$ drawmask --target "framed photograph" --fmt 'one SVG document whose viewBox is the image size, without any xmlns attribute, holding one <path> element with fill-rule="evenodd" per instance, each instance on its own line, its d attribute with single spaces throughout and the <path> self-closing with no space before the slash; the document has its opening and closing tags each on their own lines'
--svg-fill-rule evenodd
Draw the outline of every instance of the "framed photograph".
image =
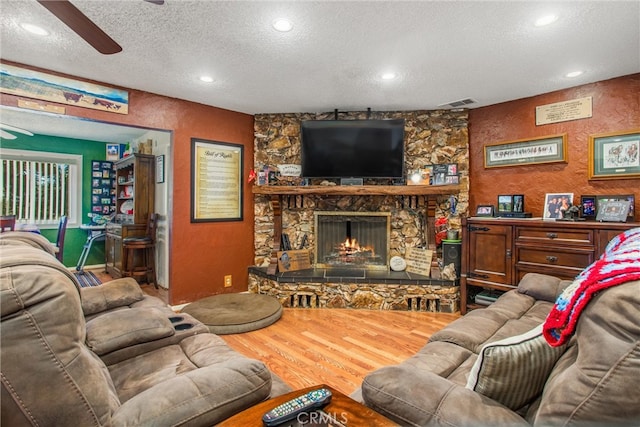
<svg viewBox="0 0 640 427">
<path fill-rule="evenodd" d="M 626 194 L 624 195 L 601 195 L 595 196 L 596 200 L 596 211 L 599 212 L 599 206 L 603 203 L 610 201 L 629 201 L 628 220 L 633 221 L 635 217 L 635 196 L 632 194 Z"/>
<path fill-rule="evenodd" d="M 573 193 L 547 193 L 545 196 L 545 203 L 543 211 L 543 219 L 560 219 L 564 218 L 564 212 L 572 206 L 573 202 Z"/>
<path fill-rule="evenodd" d="M 498 195 L 498 211 L 499 213 L 504 212 L 513 212 L 513 204 L 514 204 L 512 195 Z"/>
<path fill-rule="evenodd" d="M 494 215 L 494 205 L 478 205 L 476 211 L 476 216 L 481 217 L 493 217 Z"/>
<path fill-rule="evenodd" d="M 118 144 L 107 144 L 106 147 L 106 160 L 111 161 L 116 161 L 120 159 L 120 145 Z"/>
<path fill-rule="evenodd" d="M 531 138 L 486 145 L 484 148 L 484 167 L 486 168 L 560 162 L 567 162 L 567 134 L 562 134 L 535 138 Z"/>
<path fill-rule="evenodd" d="M 203 140 L 192 138 L 191 179 L 191 222 L 232 221 L 239 221 L 243 219 L 243 159 L 244 149 L 242 145 L 223 142 Z"/>
<path fill-rule="evenodd" d="M 165 181 L 165 175 L 164 171 L 165 161 L 165 155 L 160 155 L 156 156 L 156 166 L 155 170 L 156 174 L 156 183 L 164 183 Z"/>
<path fill-rule="evenodd" d="M 597 211 L 596 199 L 596 195 L 582 195 L 580 205 L 581 217 L 587 219 L 595 219 Z"/>
<path fill-rule="evenodd" d="M 628 218 L 628 213 L 630 202 L 627 200 L 606 200 L 598 205 L 598 212 L 596 217 L 596 221 L 609 222 L 626 222 Z"/>
<path fill-rule="evenodd" d="M 513 212 L 517 212 L 519 213 L 524 212 L 524 195 L 513 195 Z"/>
<path fill-rule="evenodd" d="M 589 179 L 594 180 L 640 178 L 640 129 L 634 129 L 629 131 L 590 135 L 588 143 L 589 152 L 588 161 L 588 165 Z"/>
</svg>

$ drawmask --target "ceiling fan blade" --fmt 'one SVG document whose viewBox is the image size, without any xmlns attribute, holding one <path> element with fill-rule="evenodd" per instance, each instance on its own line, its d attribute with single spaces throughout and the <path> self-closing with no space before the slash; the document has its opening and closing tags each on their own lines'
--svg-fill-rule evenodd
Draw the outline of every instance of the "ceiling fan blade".
<svg viewBox="0 0 640 427">
<path fill-rule="evenodd" d="M 0 130 L 0 137 L 11 140 L 11 139 L 15 139 L 18 138 L 14 135 L 1 129 Z"/>
<path fill-rule="evenodd" d="M 152 3 L 158 5 L 162 5 L 164 4 L 164 0 L 144 0 L 150 3 Z"/>
<path fill-rule="evenodd" d="M 0 123 L 0 130 L 7 130 L 9 131 L 21 133 L 30 136 L 35 135 L 31 132 L 27 130 L 13 126 L 2 123 Z"/>
<path fill-rule="evenodd" d="M 43 6 L 102 54 L 113 54 L 122 51 L 122 47 L 103 31 L 76 7 L 67 0 L 36 0 Z"/>
</svg>

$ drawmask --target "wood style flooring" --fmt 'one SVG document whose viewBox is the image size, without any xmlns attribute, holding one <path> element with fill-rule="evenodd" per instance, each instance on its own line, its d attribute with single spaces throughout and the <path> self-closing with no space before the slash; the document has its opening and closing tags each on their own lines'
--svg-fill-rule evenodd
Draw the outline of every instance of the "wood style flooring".
<svg viewBox="0 0 640 427">
<path fill-rule="evenodd" d="M 353 309 L 323 309 L 285 308 L 281 319 L 265 328 L 240 334 L 221 335 L 228 345 L 245 356 L 263 361 L 269 368 L 293 389 L 299 389 L 322 383 L 328 384 L 348 396 L 359 387 L 367 374 L 378 368 L 399 363 L 411 356 L 425 344 L 431 335 L 459 317 L 459 313 L 453 314 L 401 311 L 359 310 Z M 167 301 L 167 290 L 157 290 L 151 285 L 142 285 L 141 289 L 146 293 Z M 93 271 L 104 282 L 112 279 L 105 272 Z"/>
<path fill-rule="evenodd" d="M 298 389 L 322 383 L 328 384 L 348 396 L 360 386 L 364 377 L 370 372 L 381 367 L 399 363 L 411 356 L 425 344 L 430 336 L 457 318 L 460 314 L 343 309 L 321 309 L 285 308 L 281 319 L 266 328 L 241 334 L 221 335 L 226 342 L 237 351 L 245 355 L 262 361 L 277 375 L 293 388 Z"/>
</svg>

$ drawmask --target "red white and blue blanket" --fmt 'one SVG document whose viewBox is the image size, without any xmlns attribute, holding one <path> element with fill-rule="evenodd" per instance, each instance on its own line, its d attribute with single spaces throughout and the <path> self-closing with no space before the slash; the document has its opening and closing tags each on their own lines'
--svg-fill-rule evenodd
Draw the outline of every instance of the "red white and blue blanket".
<svg viewBox="0 0 640 427">
<path fill-rule="evenodd" d="M 579 316 L 594 294 L 601 290 L 630 281 L 640 280 L 640 228 L 634 228 L 620 234 L 610 241 L 601 257 L 580 273 L 571 285 L 566 288 L 557 299 L 543 326 L 543 333 L 548 343 L 555 347 L 564 344 L 574 332 Z"/>
</svg>

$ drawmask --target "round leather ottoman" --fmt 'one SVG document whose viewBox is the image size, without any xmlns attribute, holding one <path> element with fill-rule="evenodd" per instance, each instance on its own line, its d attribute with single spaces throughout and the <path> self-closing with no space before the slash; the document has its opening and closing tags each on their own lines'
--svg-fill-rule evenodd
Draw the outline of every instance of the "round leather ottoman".
<svg viewBox="0 0 640 427">
<path fill-rule="evenodd" d="M 213 334 L 232 334 L 246 332 L 262 328 L 275 323 L 282 315 L 282 306 L 276 298 L 267 295 L 248 293 L 235 293 L 233 294 L 223 294 L 207 297 L 189 304 L 183 308 L 182 312 L 189 314 L 206 325 Z"/>
</svg>

